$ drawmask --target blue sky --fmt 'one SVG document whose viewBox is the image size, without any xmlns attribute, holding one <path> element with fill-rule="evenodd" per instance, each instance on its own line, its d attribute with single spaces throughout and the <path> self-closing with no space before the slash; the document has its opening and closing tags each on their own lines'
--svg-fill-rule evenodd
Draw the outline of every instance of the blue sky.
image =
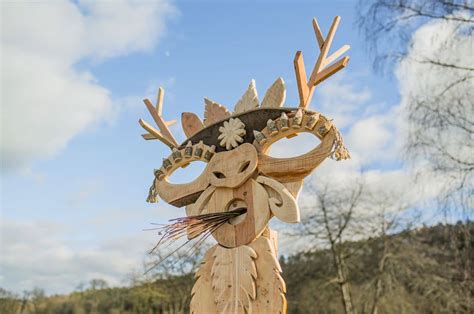
<svg viewBox="0 0 474 314">
<path fill-rule="evenodd" d="M 335 15 L 343 17 L 332 46 L 334 50 L 345 44 L 351 45 L 349 66 L 319 87 L 311 107 L 335 118 L 335 122 L 349 138 L 348 145 L 354 143 L 356 154 L 354 163 L 376 173 L 400 171 L 400 163 L 394 156 L 386 157 L 387 147 L 396 146 L 394 125 L 386 121 L 399 104 L 398 82 L 394 75 L 381 76 L 374 73 L 364 43 L 355 25 L 354 1 L 272 2 L 230 1 L 226 3 L 179 1 L 167 3 L 166 12 L 160 12 L 160 7 L 146 17 L 144 25 L 132 34 L 138 42 L 125 38 L 127 42 L 108 55 L 93 52 L 104 48 L 91 45 L 90 51 L 68 59 L 69 71 L 90 76 L 89 84 L 99 87 L 107 96 L 106 109 L 98 111 L 97 117 L 81 125 L 78 131 L 71 132 L 64 143 L 41 155 L 28 150 L 28 159 L 19 165 L 3 165 L 1 200 L 3 254 L 12 254 L 1 266 L 0 286 L 19 292 L 37 286 L 45 287 L 51 293 L 71 291 L 81 280 L 102 277 L 117 285 L 131 270 L 140 270 L 144 251 L 155 237 L 142 231 L 151 222 L 161 222 L 184 214 L 184 209 L 177 209 L 163 203 L 149 204 L 145 202 L 153 171 L 170 152 L 162 143 L 142 141 L 138 119 L 151 120 L 141 100 L 145 96 L 154 99 L 158 86 L 165 87 L 165 101 L 163 114 L 167 120 L 178 119 L 178 123 L 171 128 L 179 141 L 184 140 L 179 121 L 181 112 L 188 111 L 203 115 L 203 97 L 208 97 L 232 108 L 246 88 L 250 80 L 254 78 L 261 96 L 279 75 L 286 81 L 288 106 L 296 104 L 298 97 L 294 77 L 293 60 L 296 50 L 303 50 L 308 72 L 313 65 L 318 53 L 310 19 L 317 16 L 323 32 L 327 31 Z M 12 114 L 1 119 L 15 119 L 16 130 L 4 129 L 4 135 L 11 138 L 23 130 L 38 135 L 38 141 L 48 143 L 49 138 L 42 134 L 42 125 L 34 129 L 18 115 Z M 368 130 L 357 123 L 360 118 L 382 128 L 369 129 L 368 140 L 373 137 L 378 144 L 369 148 L 372 157 L 362 162 L 367 145 L 353 126 Z M 73 105 L 62 115 L 45 117 L 43 127 L 59 122 L 54 132 L 61 133 L 69 118 L 78 115 Z M 107 37 L 122 36 L 140 18 L 132 14 L 129 20 L 119 20 L 120 28 L 109 30 Z M 94 8 L 87 0 L 68 4 L 86 16 Z M 40 120 L 48 113 L 48 103 L 39 101 L 33 109 Z M 61 86 L 39 82 L 39 97 Z M 85 96 L 72 89 L 60 103 L 68 103 Z M 2 32 L 27 31 L 11 26 L 6 19 Z M 33 45 L 24 48 L 33 55 L 40 50 Z M 115 8 L 105 4 L 106 10 L 113 16 Z M 16 43 L 2 42 L 3 49 Z M 63 263 L 69 263 L 72 267 L 56 268 Z M 163 25 L 153 24 L 152 19 L 159 19 Z M 42 23 L 40 14 L 32 23 Z M 154 26 L 161 28 L 157 33 L 149 28 Z M 2 97 L 2 111 L 7 105 Z M 10 10 L 4 10 L 3 15 L 12 14 Z M 114 265 L 126 257 L 121 266 Z M 2 62 L 9 62 L 8 53 Z M 32 10 L 39 5 L 29 4 Z M 62 248 L 59 253 L 53 246 Z"/>
</svg>

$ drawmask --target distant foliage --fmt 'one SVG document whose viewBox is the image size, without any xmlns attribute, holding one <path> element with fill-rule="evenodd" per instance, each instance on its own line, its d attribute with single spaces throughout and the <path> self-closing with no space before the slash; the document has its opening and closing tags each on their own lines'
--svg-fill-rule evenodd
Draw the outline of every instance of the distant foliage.
<svg viewBox="0 0 474 314">
<path fill-rule="evenodd" d="M 453 249 L 450 234 L 454 233 L 461 237 L 465 236 L 464 229 L 469 229 L 472 237 L 474 230 L 474 222 L 466 224 L 440 225 L 390 236 L 391 255 L 387 258 L 382 283 L 383 293 L 378 305 L 378 313 L 472 313 L 472 306 L 469 302 L 474 286 L 473 282 L 467 282 L 460 277 L 457 260 L 459 251 L 467 253 L 473 261 L 473 242 L 467 247 Z M 139 283 L 129 288 L 104 288 L 108 285 L 102 280 L 91 281 L 87 289 L 64 296 L 54 296 L 46 297 L 41 289 L 36 288 L 22 297 L 0 288 L 0 313 L 10 314 L 53 313 L 188 313 L 190 292 L 194 281 L 192 272 L 181 276 L 165 276 L 152 282 Z M 340 313 L 344 311 L 337 282 L 332 278 L 337 278 L 330 251 L 325 250 L 300 254 L 280 259 L 287 284 L 288 313 L 295 314 L 312 313 Z M 367 313 L 371 312 L 379 259 L 382 251 L 381 237 L 355 242 L 346 242 L 342 245 L 358 247 L 356 253 L 347 258 L 355 310 L 359 313 Z M 456 243 L 466 243 L 461 239 Z"/>
</svg>

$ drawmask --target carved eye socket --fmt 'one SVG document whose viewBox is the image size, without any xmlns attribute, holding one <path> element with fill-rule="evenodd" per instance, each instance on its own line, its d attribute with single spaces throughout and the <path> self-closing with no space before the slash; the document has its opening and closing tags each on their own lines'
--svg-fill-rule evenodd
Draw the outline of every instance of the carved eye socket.
<svg viewBox="0 0 474 314">
<path fill-rule="evenodd" d="M 159 180 L 168 179 L 168 182 L 176 184 L 189 183 L 198 178 L 204 171 L 209 161 L 211 160 L 215 153 L 215 146 L 208 146 L 202 143 L 202 141 L 196 144 L 193 144 L 189 141 L 187 145 L 183 148 L 173 148 L 172 154 L 167 158 L 164 159 L 161 167 L 155 171 L 155 177 Z"/>
<path fill-rule="evenodd" d="M 214 171 L 213 174 L 214 176 L 220 179 L 223 179 L 227 177 L 222 173 L 218 171 Z"/>
<path fill-rule="evenodd" d="M 183 167 L 178 168 L 168 175 L 168 182 L 175 184 L 181 184 L 188 183 L 193 181 L 203 173 L 207 165 L 207 163 L 200 161 L 192 161 L 187 165 Z"/>
<path fill-rule="evenodd" d="M 241 173 L 248 169 L 249 165 L 250 165 L 250 161 L 245 161 L 247 162 L 242 163 L 239 170 L 239 173 Z"/>
<path fill-rule="evenodd" d="M 278 158 L 290 158 L 298 156 L 305 154 L 313 149 L 322 142 L 318 138 L 310 133 L 303 132 L 296 134 L 290 138 L 285 137 L 280 139 L 275 142 L 268 148 L 267 155 L 271 157 Z"/>
</svg>

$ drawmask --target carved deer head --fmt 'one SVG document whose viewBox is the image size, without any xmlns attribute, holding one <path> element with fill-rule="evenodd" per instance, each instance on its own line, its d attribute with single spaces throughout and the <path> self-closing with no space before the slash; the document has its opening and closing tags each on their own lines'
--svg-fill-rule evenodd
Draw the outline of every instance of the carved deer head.
<svg viewBox="0 0 474 314">
<path fill-rule="evenodd" d="M 258 99 L 257 91 L 253 79 L 244 95 L 237 102 L 232 113 L 216 102 L 205 99 L 204 122 L 195 113 L 183 113 L 181 120 L 187 139 L 179 145 L 167 127 L 175 121 L 165 122 L 162 117 L 163 89 L 159 89 L 156 108 L 148 99 L 143 100 L 160 130 L 160 132 L 140 118 L 139 122 L 147 132 L 143 137 L 148 140 L 158 139 L 173 149 L 171 155 L 163 160 L 162 167 L 154 171 L 155 177 L 147 201 L 156 202 L 158 194 L 165 202 L 178 207 L 186 206 L 187 215 L 220 212 L 243 208 L 247 211 L 213 232 L 214 238 L 224 247 L 235 247 L 250 243 L 262 233 L 273 216 L 290 223 L 298 222 L 300 218 L 296 199 L 304 179 L 328 156 L 337 160 L 350 158 L 339 132 L 329 119 L 317 112 L 308 109 L 316 85 L 346 66 L 349 57 L 338 58 L 350 48 L 347 44 L 328 57 L 330 46 L 340 19 L 336 16 L 326 37 L 322 35 L 316 19 L 312 20 L 320 52 L 319 56 L 309 78 L 306 76 L 302 53 L 297 51 L 294 63 L 300 99 L 297 107 L 285 107 L 285 87 L 283 79 L 278 78 L 267 91 L 262 101 Z M 276 158 L 266 155 L 271 145 L 283 138 L 291 138 L 303 132 L 311 133 L 322 142 L 306 154 L 292 158 Z M 198 160 L 208 163 L 202 174 L 193 181 L 185 184 L 172 184 L 167 179 L 177 169 Z"/>
</svg>

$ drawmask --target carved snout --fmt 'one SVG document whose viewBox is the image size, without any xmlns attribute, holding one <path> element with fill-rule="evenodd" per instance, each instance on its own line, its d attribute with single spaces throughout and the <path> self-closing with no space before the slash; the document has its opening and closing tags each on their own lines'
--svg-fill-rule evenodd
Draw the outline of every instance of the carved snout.
<svg viewBox="0 0 474 314">
<path fill-rule="evenodd" d="M 208 171 L 211 184 L 216 187 L 235 188 L 239 187 L 247 181 L 257 169 L 257 160 L 258 156 L 255 147 L 251 144 L 245 143 L 233 150 L 216 154 L 210 162 L 208 166 Z"/>
</svg>

